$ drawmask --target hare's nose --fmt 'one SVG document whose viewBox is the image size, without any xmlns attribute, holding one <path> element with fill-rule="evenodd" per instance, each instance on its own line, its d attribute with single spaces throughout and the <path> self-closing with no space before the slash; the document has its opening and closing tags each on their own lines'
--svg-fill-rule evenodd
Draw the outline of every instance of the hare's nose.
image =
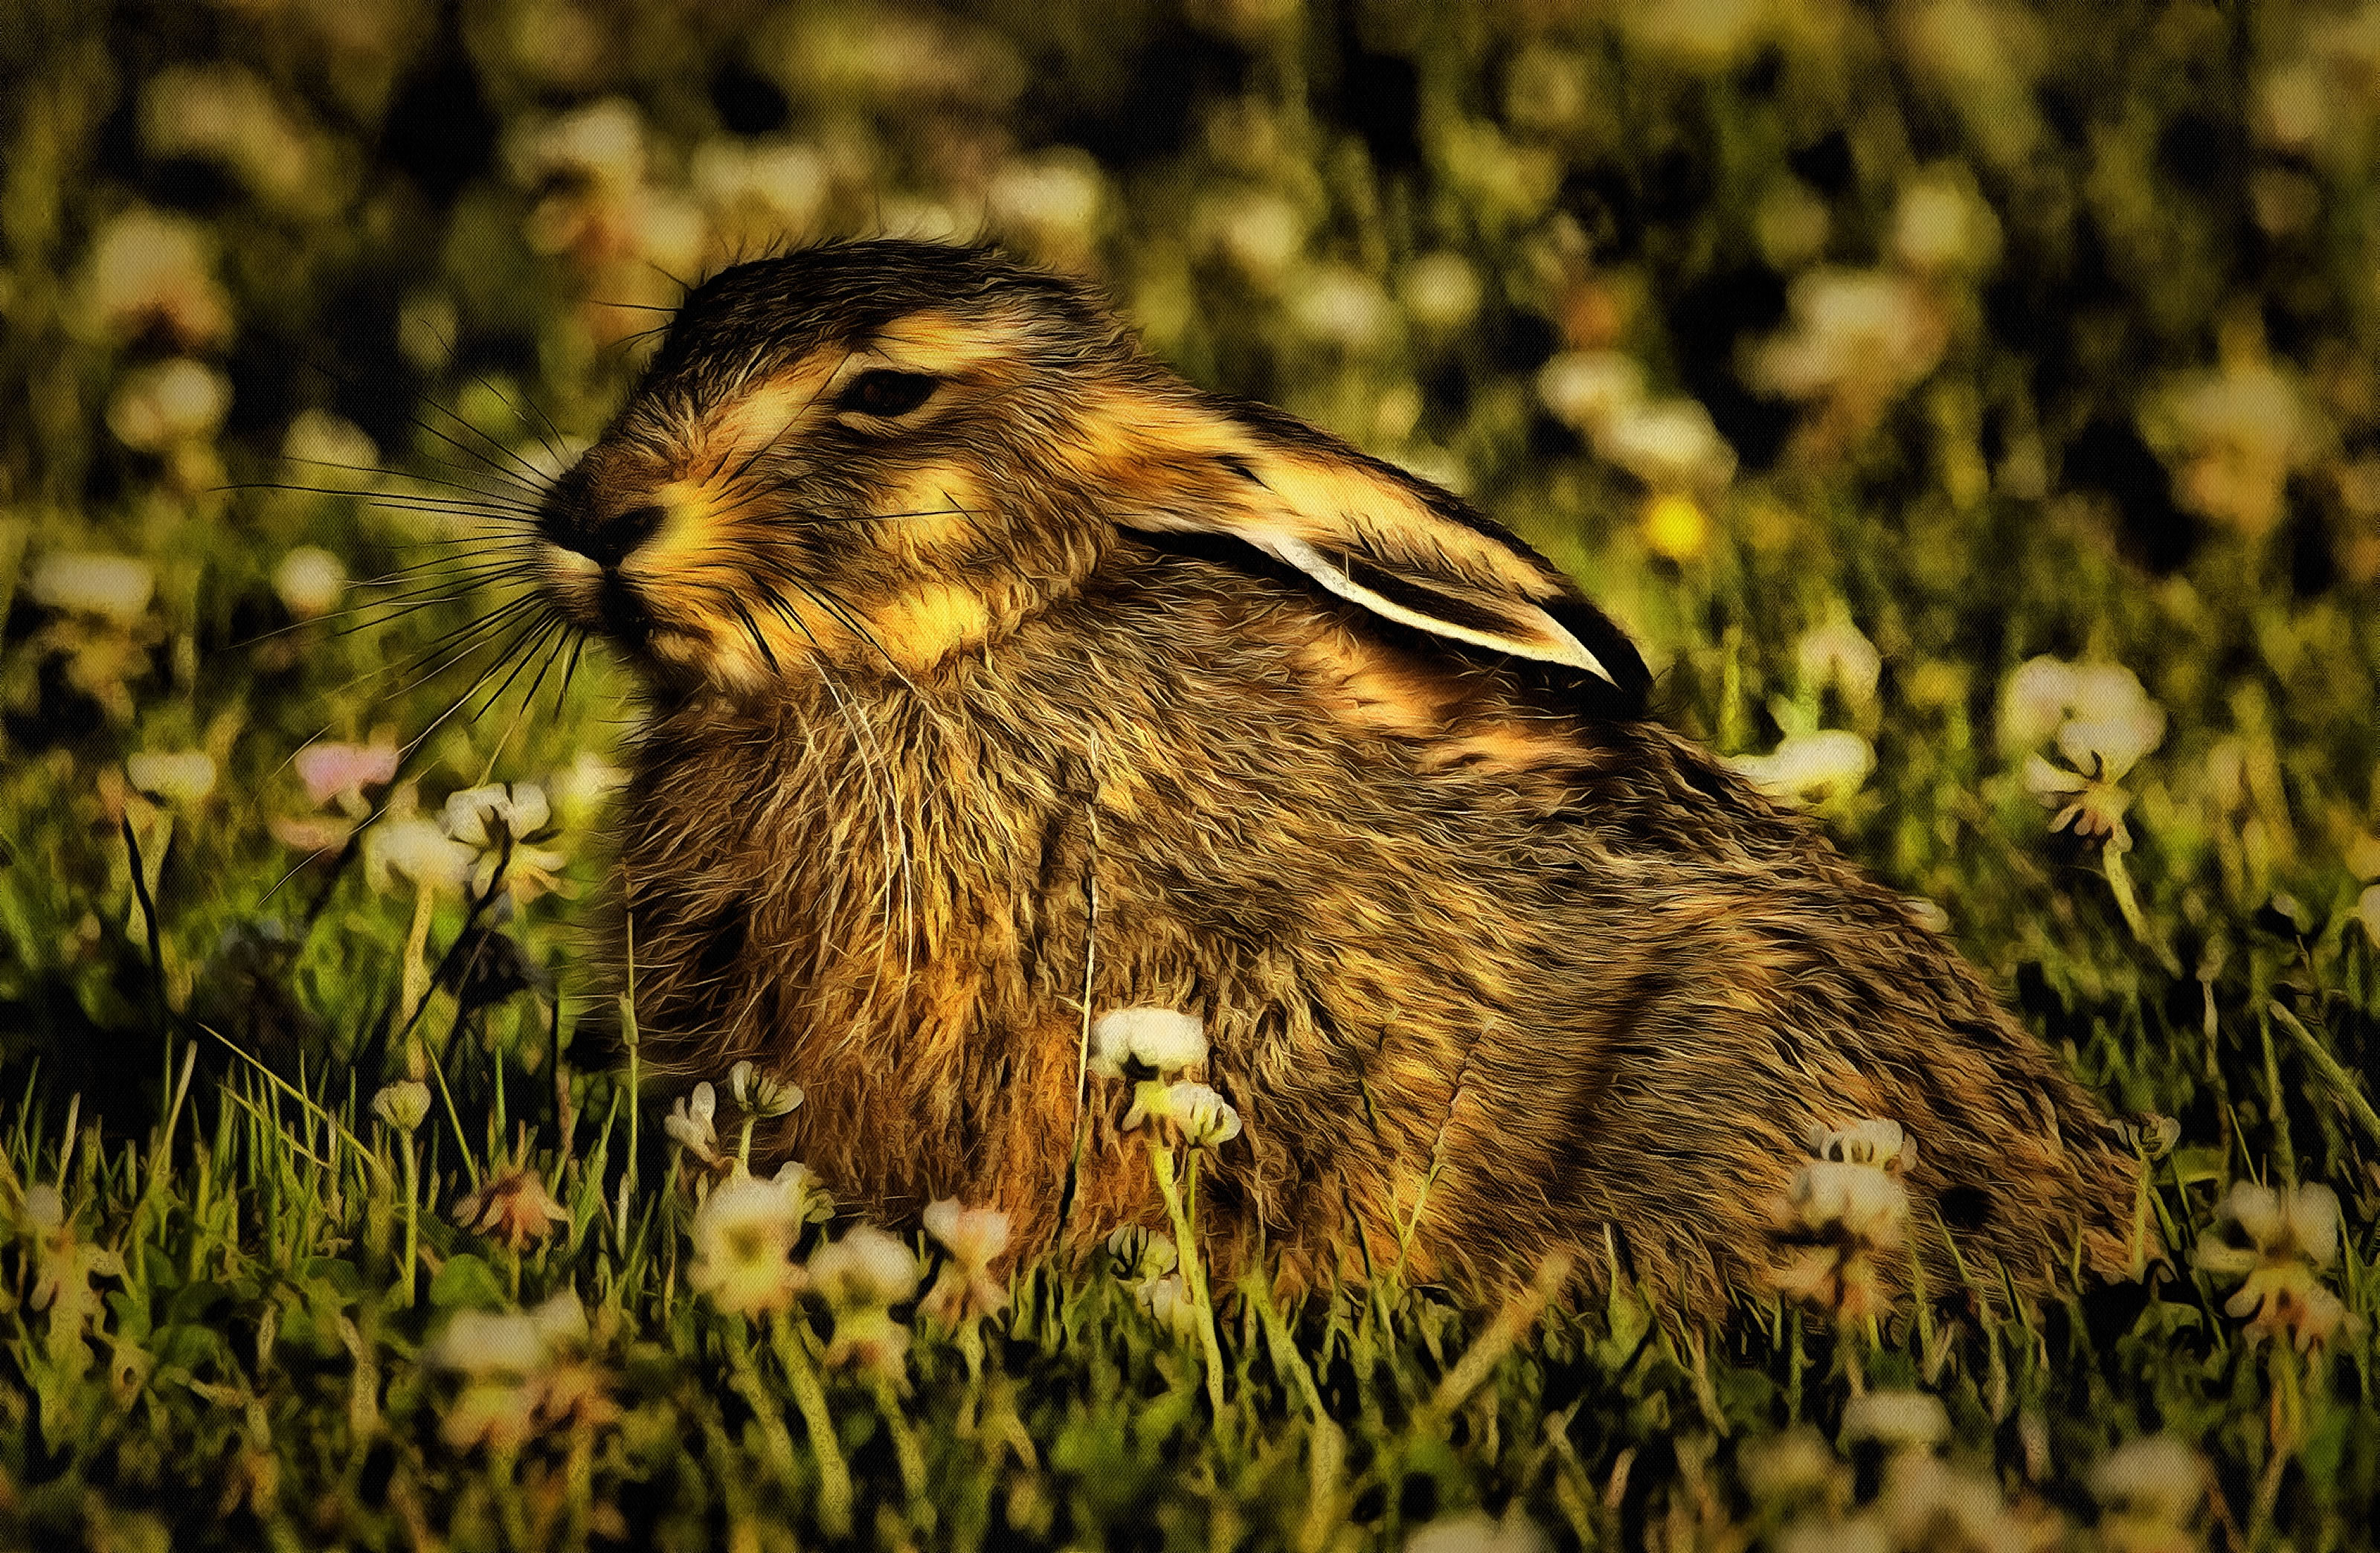
<svg viewBox="0 0 2380 1553">
<path fill-rule="evenodd" d="M 583 527 L 550 525 L 548 537 L 564 548 L 577 552 L 607 569 L 613 567 L 652 536 L 665 517 L 662 506 L 647 504 L 626 510 L 606 523 Z"/>
</svg>

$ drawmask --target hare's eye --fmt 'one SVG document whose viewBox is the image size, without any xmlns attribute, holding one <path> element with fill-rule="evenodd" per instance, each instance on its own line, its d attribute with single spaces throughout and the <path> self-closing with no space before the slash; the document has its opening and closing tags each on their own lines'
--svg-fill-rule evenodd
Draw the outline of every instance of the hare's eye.
<svg viewBox="0 0 2380 1553">
<path fill-rule="evenodd" d="M 931 375 L 887 370 L 872 370 L 860 373 L 847 385 L 836 401 L 837 409 L 856 410 L 882 419 L 905 415 L 923 404 L 938 388 L 938 380 Z"/>
</svg>

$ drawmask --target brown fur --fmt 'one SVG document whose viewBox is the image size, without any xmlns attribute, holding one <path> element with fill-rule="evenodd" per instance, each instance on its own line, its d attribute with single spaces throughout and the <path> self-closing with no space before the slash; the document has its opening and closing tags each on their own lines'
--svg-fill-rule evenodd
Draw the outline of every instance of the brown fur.
<svg viewBox="0 0 2380 1553">
<path fill-rule="evenodd" d="M 1139 1138 L 1117 1133 L 1121 1087 L 1091 1081 L 1087 1118 L 1075 1114 L 1086 972 L 1093 1011 L 1153 1002 L 1202 1013 L 1213 1042 L 1208 1072 L 1247 1129 L 1208 1166 L 1207 1223 L 1225 1263 L 1268 1256 L 1293 1280 L 1328 1280 L 1401 1260 L 1408 1276 L 1488 1294 L 1560 1249 L 1599 1269 L 1609 1231 L 1635 1277 L 1685 1305 L 1707 1310 L 1771 1265 L 1770 1215 L 1811 1124 L 1897 1119 L 1913 1136 L 1921 1235 L 1942 1192 L 1968 1187 L 1987 1209 L 1957 1241 L 2037 1291 L 2075 1251 L 2103 1271 L 2123 1268 L 2134 1171 L 2098 1110 L 1902 903 L 1697 748 L 1645 719 L 1633 650 L 1541 559 L 1451 498 L 1277 413 L 1203 396 L 1158 367 L 1077 287 L 977 251 L 877 242 L 732 269 L 692 296 L 639 394 L 551 504 L 549 589 L 559 610 L 625 648 L 653 687 L 622 832 L 646 1049 L 674 1072 L 710 1077 L 747 1056 L 808 1091 L 771 1147 L 806 1159 L 848 1203 L 899 1221 L 941 1195 L 1006 1207 L 1028 1248 L 1056 1233 L 1078 1120 L 1090 1139 L 1067 1231 L 1077 1244 L 1157 1212 Z M 853 371 L 932 375 L 923 406 L 882 420 L 845 410 Z M 1423 605 L 1419 628 L 1314 585 L 1313 554 Z M 1583 645 L 1598 673 L 1536 660 Z M 1439 606 L 1487 641 L 1437 630 Z"/>
</svg>

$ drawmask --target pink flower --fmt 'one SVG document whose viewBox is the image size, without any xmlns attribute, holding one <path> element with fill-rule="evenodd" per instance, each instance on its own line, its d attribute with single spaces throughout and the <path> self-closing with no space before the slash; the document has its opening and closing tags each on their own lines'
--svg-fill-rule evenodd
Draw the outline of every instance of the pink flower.
<svg viewBox="0 0 2380 1553">
<path fill-rule="evenodd" d="M 294 763 L 311 804 L 320 807 L 348 795 L 359 795 L 363 787 L 384 785 L 395 777 L 399 754 L 395 745 L 376 743 L 369 746 L 343 743 L 317 743 L 298 751 Z"/>
</svg>

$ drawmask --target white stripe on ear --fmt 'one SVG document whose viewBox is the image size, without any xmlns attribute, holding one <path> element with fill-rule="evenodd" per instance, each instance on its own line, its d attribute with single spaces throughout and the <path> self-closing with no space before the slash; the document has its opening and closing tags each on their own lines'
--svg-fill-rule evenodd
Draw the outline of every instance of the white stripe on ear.
<svg viewBox="0 0 2380 1553">
<path fill-rule="evenodd" d="M 1111 487 L 1137 498 L 1120 504 L 1118 521 L 1146 530 L 1212 534 L 1236 540 L 1295 570 L 1330 593 L 1382 618 L 1463 647 L 1578 672 L 1620 694 L 1627 716 L 1641 712 L 1651 678 L 1627 636 L 1541 555 L 1456 497 L 1275 410 L 1199 395 L 1148 398 L 1114 416 L 1151 443 L 1120 465 Z"/>
<path fill-rule="evenodd" d="M 1354 579 L 1348 570 L 1303 540 L 1286 534 L 1248 531 L 1240 537 L 1314 579 L 1327 589 L 1378 614 L 1430 634 L 1536 661 L 1558 663 L 1585 671 L 1619 688 L 1620 681 L 1588 648 L 1541 608 L 1524 601 L 1497 601 L 1495 611 L 1512 617 L 1513 625 L 1535 628 L 1525 634 L 1490 631 L 1441 617 L 1389 598 Z"/>
</svg>

